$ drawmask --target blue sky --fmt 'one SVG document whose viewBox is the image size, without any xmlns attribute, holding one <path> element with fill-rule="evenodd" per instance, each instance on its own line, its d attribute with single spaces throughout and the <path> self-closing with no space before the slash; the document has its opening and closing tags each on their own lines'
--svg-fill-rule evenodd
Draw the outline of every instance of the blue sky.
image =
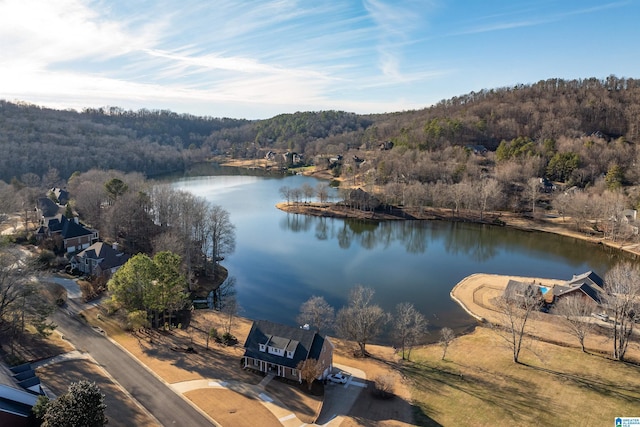
<svg viewBox="0 0 640 427">
<path fill-rule="evenodd" d="M 250 0 L 0 0 L 0 99 L 27 102 L 59 108 L 117 106 L 128 109 L 161 109 L 206 116 L 258 119 L 299 111 L 341 110 L 364 114 L 420 109 L 449 98 L 478 90 L 532 83 L 554 77 L 567 79 L 616 76 L 639 78 L 640 1 L 558 0 L 359 0 Z"/>
</svg>

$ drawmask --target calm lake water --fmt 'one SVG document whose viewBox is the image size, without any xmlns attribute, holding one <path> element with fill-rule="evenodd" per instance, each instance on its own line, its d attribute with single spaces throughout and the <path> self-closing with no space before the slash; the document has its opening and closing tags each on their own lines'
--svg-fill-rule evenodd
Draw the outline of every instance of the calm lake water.
<svg viewBox="0 0 640 427">
<path fill-rule="evenodd" d="M 275 208 L 276 203 L 283 201 L 278 190 L 284 185 L 297 189 L 307 182 L 314 187 L 319 181 L 302 175 L 281 178 L 234 175 L 228 170 L 216 169 L 217 176 L 184 177 L 173 180 L 172 186 L 191 192 L 225 208 L 236 228 L 236 251 L 222 262 L 237 282 L 237 293 L 242 315 L 254 319 L 264 319 L 294 325 L 301 304 L 313 295 L 321 295 L 337 310 L 346 304 L 350 288 L 358 283 L 375 289 L 375 302 L 388 311 L 393 311 L 398 303 L 409 301 L 429 319 L 431 331 L 436 331 L 445 326 L 460 330 L 476 323 L 448 296 L 453 286 L 466 276 L 477 272 L 547 278 L 568 279 L 574 274 L 592 270 L 603 276 L 622 255 L 604 247 L 546 233 L 528 232 L 499 227 L 437 221 L 396 221 L 379 223 L 314 217 L 286 213 Z"/>
</svg>

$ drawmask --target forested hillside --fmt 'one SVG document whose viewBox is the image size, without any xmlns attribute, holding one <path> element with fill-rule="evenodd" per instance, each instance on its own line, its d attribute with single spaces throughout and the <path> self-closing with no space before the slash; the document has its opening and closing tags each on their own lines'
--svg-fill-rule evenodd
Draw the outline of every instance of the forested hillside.
<svg viewBox="0 0 640 427">
<path fill-rule="evenodd" d="M 225 154 L 240 158 L 260 158 L 266 149 L 294 151 L 304 155 L 308 161 L 318 155 L 343 154 L 351 148 L 374 148 L 383 141 L 392 140 L 396 146 L 426 152 L 454 146 L 483 145 L 492 152 L 503 142 L 525 137 L 542 153 L 545 139 L 556 141 L 592 136 L 600 137 L 607 142 L 620 138 L 635 143 L 640 135 L 640 80 L 611 77 L 602 80 L 593 78 L 581 80 L 550 79 L 535 84 L 484 90 L 441 101 L 437 105 L 421 110 L 366 116 L 337 111 L 305 112 L 280 115 L 267 120 L 254 121 L 230 119 L 205 118 L 165 111 L 128 111 L 117 108 L 87 109 L 82 112 L 62 111 L 0 101 L 0 142 L 3 154 L 0 158 L 0 178 L 6 181 L 29 172 L 42 176 L 51 168 L 57 169 L 61 177 L 95 168 L 140 172 L 149 176 L 184 169 L 185 165 L 215 154 Z"/>
<path fill-rule="evenodd" d="M 203 159 L 211 153 L 211 148 L 206 142 L 211 132 L 237 127 L 248 122 L 243 120 L 204 118 L 164 111 L 126 111 L 118 108 L 88 109 L 82 112 L 53 110 L 32 105 L 18 104 L 0 101 L 0 180 L 8 181 L 15 177 L 19 179 L 27 173 L 41 177 L 51 169 L 56 169 L 62 178 L 66 179 L 75 171 L 86 171 L 92 168 L 121 170 L 127 172 L 137 171 L 149 176 L 169 172 L 183 170 L 186 164 Z"/>
<path fill-rule="evenodd" d="M 602 218 L 602 223 L 621 215 L 623 210 L 640 205 L 640 195 L 636 189 L 640 181 L 638 141 L 640 134 L 640 80 L 612 77 L 604 79 L 563 80 L 551 79 L 528 85 L 483 90 L 442 101 L 436 105 L 421 110 L 375 115 L 359 115 L 340 111 L 300 112 L 258 121 L 204 118 L 164 111 L 126 111 L 118 108 L 90 109 L 80 112 L 51 110 L 35 106 L 0 102 L 0 179 L 32 188 L 67 181 L 72 173 L 94 169 L 136 172 L 146 176 L 181 170 L 211 156 L 254 159 L 273 152 L 281 164 L 285 152 L 301 153 L 303 163 L 326 169 L 347 183 L 377 194 L 385 204 L 444 207 L 457 214 L 461 210 L 504 210 L 533 213 L 541 207 L 564 213 L 580 205 L 583 211 L 571 214 L 575 218 Z M 617 212 L 605 212 L 614 205 Z M 572 192 L 554 190 L 573 188 Z"/>
<path fill-rule="evenodd" d="M 596 133 L 610 139 L 622 137 L 635 142 L 640 134 L 640 80 L 619 78 L 611 76 L 603 80 L 593 78 L 581 80 L 550 79 L 535 84 L 484 90 L 441 101 L 437 105 L 421 110 L 366 116 L 337 112 L 302 113 L 281 115 L 268 120 L 249 123 L 237 129 L 214 132 L 211 138 L 213 144 L 223 150 L 228 149 L 231 141 L 237 154 L 250 156 L 255 153 L 253 143 L 263 147 L 293 150 L 311 157 L 317 154 L 344 150 L 350 146 L 372 145 L 387 140 L 421 150 L 431 150 L 453 145 L 481 144 L 494 151 L 501 141 L 524 137 L 537 141 L 566 137 L 575 138 Z"/>
</svg>

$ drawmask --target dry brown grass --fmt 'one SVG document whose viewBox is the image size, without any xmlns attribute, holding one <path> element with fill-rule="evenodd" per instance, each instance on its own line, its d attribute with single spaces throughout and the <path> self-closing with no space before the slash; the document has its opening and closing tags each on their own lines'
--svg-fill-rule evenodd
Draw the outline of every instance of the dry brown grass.
<svg viewBox="0 0 640 427">
<path fill-rule="evenodd" d="M 324 390 L 322 385 L 317 382 L 313 384 L 311 394 L 308 390 L 308 386 L 305 381 L 301 384 L 274 378 L 274 380 L 270 381 L 265 388 L 268 395 L 274 397 L 281 402 L 286 402 L 287 409 L 295 413 L 298 418 L 304 423 L 313 423 L 316 419 L 322 407 Z"/>
<path fill-rule="evenodd" d="M 335 344 L 334 362 L 359 369 L 365 372 L 368 385 L 360 394 L 349 414 L 342 423 L 340 427 L 373 426 L 407 426 L 414 425 L 413 410 L 410 383 L 400 373 L 402 362 L 398 356 L 391 347 L 367 345 L 367 350 L 371 357 L 364 358 L 354 357 L 357 345 L 354 343 L 334 338 L 330 339 Z M 394 390 L 395 397 L 388 399 L 380 399 L 373 394 L 373 380 L 380 375 L 391 375 L 396 378 Z"/>
<path fill-rule="evenodd" d="M 1 351 L 7 363 L 14 364 L 29 362 L 33 362 L 41 360 L 68 352 L 74 349 L 68 342 L 61 338 L 60 334 L 55 331 L 47 337 L 39 336 L 35 331 L 35 329 L 29 326 L 22 337 L 14 343 L 12 351 L 10 344 L 0 343 Z"/>
<path fill-rule="evenodd" d="M 441 361 L 441 349 L 437 344 L 414 350 L 411 362 L 401 361 L 391 348 L 371 345 L 367 347 L 372 357 L 354 358 L 355 344 L 332 338 L 336 348 L 334 362 L 364 370 L 370 385 L 360 396 L 341 426 L 472 425 L 476 426 L 547 425 L 572 425 L 596 426 L 606 424 L 615 416 L 632 416 L 640 411 L 640 378 L 638 366 L 611 361 L 599 355 L 582 353 L 579 349 L 537 341 L 527 343 L 521 354 L 522 365 L 512 363 L 510 350 L 504 346 L 495 332 L 480 326 L 474 333 L 457 338 L 450 346 L 445 361 Z M 196 314 L 189 330 L 196 332 L 174 331 L 166 335 L 158 334 L 151 343 L 122 332 L 113 320 L 101 321 L 101 326 L 158 374 L 169 382 L 203 378 L 234 379 L 256 384 L 263 378 L 239 369 L 242 346 L 228 348 L 214 343 L 209 351 L 204 349 L 205 331 L 221 321 L 216 312 L 201 311 Z M 246 412 L 259 414 L 266 409 L 258 402 L 224 389 L 201 389 L 184 394 L 223 425 L 243 425 L 256 419 Z M 387 374 L 397 375 L 394 399 L 379 400 L 370 393 L 372 378 Z M 572 337 L 542 314 L 534 319 L 536 330 L 555 340 L 571 342 Z M 476 298 L 479 302 L 490 301 L 502 285 L 492 277 L 483 277 L 475 285 L 486 285 Z M 233 332 L 242 341 L 248 332 L 252 322 L 239 318 Z M 285 402 L 292 399 L 277 389 L 287 384 L 271 382 L 267 391 Z M 199 354 L 176 353 L 167 347 L 194 345 Z M 605 338 L 593 336 L 587 347 L 592 351 L 606 345 Z M 310 421 L 304 409 L 291 407 L 304 422 Z M 263 418 L 267 423 L 278 423 L 269 412 L 270 418 Z M 475 290 L 471 290 L 467 297 L 472 303 Z M 629 353 L 634 355 L 638 350 L 634 346 Z M 313 401 L 304 404 L 312 407 Z"/>
<path fill-rule="evenodd" d="M 510 350 L 502 346 L 500 339 L 492 330 L 480 327 L 474 333 L 460 337 L 449 347 L 446 361 L 441 361 L 441 348 L 436 344 L 414 352 L 416 363 L 406 364 L 404 372 L 413 380 L 413 397 L 419 408 L 417 421 L 423 425 L 459 425 L 492 426 L 534 425 L 562 426 L 566 425 L 599 426 L 611 424 L 615 416 L 631 416 L 640 412 L 640 378 L 638 367 L 583 353 L 579 350 L 537 341 L 527 347 L 523 352 L 521 365 L 512 362 Z"/>
<path fill-rule="evenodd" d="M 240 360 L 244 351 L 242 341 L 237 345 L 228 347 L 210 340 L 209 349 L 206 349 L 206 333 L 212 325 L 220 325 L 219 313 L 201 310 L 195 313 L 187 330 L 174 329 L 169 331 L 151 330 L 134 334 L 126 332 L 121 327 L 122 323 L 120 318 L 107 316 L 105 312 L 101 312 L 100 321 L 97 317 L 99 308 L 93 308 L 84 312 L 87 320 L 93 325 L 102 327 L 109 337 L 115 340 L 135 357 L 147 366 L 166 382 L 170 383 L 207 378 L 226 380 L 235 379 L 256 385 L 262 378 L 240 368 Z M 242 319 L 238 319 L 237 326 L 232 329 L 232 333 L 243 340 L 250 328 L 250 323 Z M 192 346 L 197 353 L 189 353 L 182 351 Z"/>
<path fill-rule="evenodd" d="M 184 381 L 202 379 L 234 380 L 255 385 L 262 380 L 263 376 L 241 369 L 241 359 L 244 352 L 243 345 L 252 323 L 249 319 L 237 318 L 232 328 L 232 334 L 239 338 L 239 343 L 228 347 L 210 340 L 208 351 L 206 347 L 206 333 L 214 326 L 221 332 L 222 318 L 219 312 L 204 310 L 195 311 L 188 328 L 184 330 L 175 329 L 167 332 L 155 331 L 133 334 L 123 331 L 121 319 L 114 316 L 108 317 L 105 311 L 95 308 L 84 313 L 86 319 L 92 324 L 100 327 L 112 338 L 166 382 L 171 384 Z M 224 406 L 217 408 L 214 404 L 217 394 L 223 389 L 204 389 L 191 391 L 184 394 L 216 420 L 222 422 L 219 418 L 230 416 L 226 413 L 235 407 L 243 407 L 243 413 L 253 408 L 259 412 L 266 410 L 260 403 L 233 392 L 225 393 L 225 399 L 236 399 L 236 402 L 230 401 L 220 402 Z M 283 401 L 293 402 L 290 408 L 300 419 L 310 421 L 316 418 L 320 407 L 319 398 L 300 392 L 298 387 L 273 381 L 267 386 L 267 391 Z M 192 346 L 197 353 L 189 353 L 177 350 Z M 240 420 L 243 416 L 233 415 L 232 418 Z"/>
<path fill-rule="evenodd" d="M 500 324 L 504 321 L 504 317 L 495 307 L 494 302 L 496 298 L 502 295 L 509 279 L 529 282 L 533 280 L 546 286 L 562 283 L 562 280 L 493 275 L 489 274 L 474 274 L 464 279 L 453 288 L 452 294 L 467 310 L 493 324 Z M 564 324 L 562 317 L 550 314 L 540 313 L 533 313 L 527 327 L 527 333 L 538 339 L 571 347 L 578 348 L 579 344 L 576 338 L 572 335 Z M 612 352 L 613 344 L 608 338 L 609 330 L 602 326 L 597 328 L 595 332 L 587 336 L 585 344 L 588 351 L 600 354 L 608 354 Z M 637 343 L 633 342 L 628 347 L 626 359 L 640 364 L 640 348 Z"/>
<path fill-rule="evenodd" d="M 205 412 L 213 416 L 217 422 L 223 426 L 246 427 L 262 426 L 267 427 L 280 427 L 282 423 L 265 407 L 261 403 L 230 390 L 224 389 L 213 389 L 209 388 L 190 391 L 183 394 L 197 406 Z"/>
<path fill-rule="evenodd" d="M 134 403 L 132 399 L 118 386 L 114 384 L 101 368 L 90 360 L 71 360 L 38 368 L 37 373 L 47 387 L 57 396 L 64 394 L 72 382 L 86 380 L 95 382 L 105 395 L 105 402 L 107 406 L 105 413 L 109 420 L 109 426 L 158 426 L 154 419 Z"/>
</svg>

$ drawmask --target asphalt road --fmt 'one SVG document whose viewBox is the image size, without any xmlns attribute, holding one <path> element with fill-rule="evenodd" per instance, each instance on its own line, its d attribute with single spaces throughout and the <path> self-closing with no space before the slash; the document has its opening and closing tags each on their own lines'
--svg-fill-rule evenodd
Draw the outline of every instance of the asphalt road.
<svg viewBox="0 0 640 427">
<path fill-rule="evenodd" d="M 52 317 L 58 328 L 79 350 L 87 352 L 124 388 L 164 426 L 210 426 L 214 424 L 185 401 L 167 386 L 144 368 L 135 360 L 106 338 L 95 331 L 75 316 L 69 316 L 67 309 L 59 309 Z"/>
</svg>

